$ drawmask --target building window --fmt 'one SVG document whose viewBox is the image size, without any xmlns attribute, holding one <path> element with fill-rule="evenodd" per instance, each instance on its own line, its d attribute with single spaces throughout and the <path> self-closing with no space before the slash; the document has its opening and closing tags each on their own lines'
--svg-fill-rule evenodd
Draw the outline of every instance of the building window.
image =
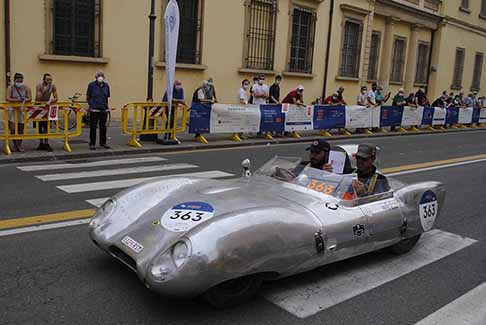
<svg viewBox="0 0 486 325">
<path fill-rule="evenodd" d="M 429 44 L 427 43 L 419 43 L 418 45 L 417 62 L 416 68 L 415 83 L 420 84 L 425 84 L 427 83 L 427 79 L 429 66 Z"/>
<path fill-rule="evenodd" d="M 483 53 L 477 52 L 475 57 L 475 61 L 473 75 L 471 90 L 476 91 L 480 89 L 481 78 L 482 74 L 483 58 Z"/>
<path fill-rule="evenodd" d="M 179 6 L 180 16 L 180 20 L 179 39 L 177 53 L 177 63 L 196 64 L 201 64 L 201 37 L 202 15 L 202 0 L 177 0 Z"/>
<path fill-rule="evenodd" d="M 469 9 L 469 0 L 461 0 L 461 8 L 465 9 Z"/>
<path fill-rule="evenodd" d="M 250 69 L 269 70 L 273 70 L 274 62 L 275 34 L 276 24 L 277 4 L 277 0 L 250 0 L 248 3 L 246 40 L 245 67 Z"/>
<path fill-rule="evenodd" d="M 342 49 L 341 53 L 340 76 L 346 77 L 357 78 L 359 77 L 360 54 L 361 52 L 362 28 L 362 24 L 354 21 L 346 21 L 345 23 Z"/>
<path fill-rule="evenodd" d="M 368 80 L 373 80 L 371 81 L 377 80 L 378 68 L 379 58 L 380 48 L 381 34 L 378 32 L 373 32 L 371 38 L 370 55 L 369 59 L 368 74 Z"/>
<path fill-rule="evenodd" d="M 399 83 L 403 82 L 403 74 L 405 61 L 406 49 L 406 40 L 403 38 L 395 38 L 393 55 L 391 71 L 390 81 Z"/>
<path fill-rule="evenodd" d="M 99 39 L 99 30 L 100 0 L 54 0 L 52 8 L 53 10 L 53 28 L 52 53 L 58 55 L 92 57 L 96 57 L 100 56 Z"/>
<path fill-rule="evenodd" d="M 462 81 L 464 65 L 465 55 L 465 49 L 463 48 L 457 48 L 456 51 L 456 55 L 454 69 L 453 79 L 452 83 L 451 88 L 456 89 L 461 89 L 462 87 Z"/>
<path fill-rule="evenodd" d="M 296 8 L 293 10 L 292 21 L 292 32 L 290 54 L 289 72 L 293 72 L 308 73 L 308 74 L 312 73 L 313 52 L 314 46 L 315 27 L 316 17 L 315 12 L 301 8 Z"/>
<path fill-rule="evenodd" d="M 482 17 L 486 17 L 486 0 L 482 0 L 481 9 L 481 15 Z"/>
</svg>

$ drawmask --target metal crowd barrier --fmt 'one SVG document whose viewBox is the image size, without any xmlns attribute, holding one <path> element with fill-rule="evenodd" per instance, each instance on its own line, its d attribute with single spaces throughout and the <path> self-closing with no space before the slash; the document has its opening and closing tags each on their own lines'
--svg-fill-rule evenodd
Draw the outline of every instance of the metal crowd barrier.
<svg viewBox="0 0 486 325">
<path fill-rule="evenodd" d="M 124 134 L 131 135 L 131 139 L 127 145 L 137 147 L 143 147 L 138 140 L 140 135 L 157 134 L 169 134 L 171 140 L 174 140 L 180 144 L 180 142 L 177 138 L 177 134 L 186 130 L 189 108 L 184 104 L 174 102 L 170 111 L 167 102 L 161 102 L 157 103 L 151 102 L 141 102 L 139 103 L 130 103 L 125 105 L 122 110 L 122 130 Z M 170 112 L 171 118 L 168 117 Z"/>
<path fill-rule="evenodd" d="M 45 139 L 64 139 L 64 150 L 68 152 L 72 151 L 69 142 L 69 138 L 77 137 L 81 135 L 82 131 L 82 115 L 79 105 L 66 102 L 59 102 L 52 105 L 42 102 L 32 102 L 28 103 L 0 103 L 0 115 L 4 115 L 0 120 L 3 125 L 3 132 L 0 131 L 0 140 L 5 142 L 5 153 L 11 156 L 11 150 L 9 141 Z M 41 130 L 41 123 L 45 123 L 45 130 Z"/>
</svg>

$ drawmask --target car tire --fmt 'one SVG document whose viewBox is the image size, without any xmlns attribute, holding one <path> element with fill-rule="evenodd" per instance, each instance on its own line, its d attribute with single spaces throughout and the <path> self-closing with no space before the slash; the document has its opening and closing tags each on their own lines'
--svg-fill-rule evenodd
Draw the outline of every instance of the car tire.
<svg viewBox="0 0 486 325">
<path fill-rule="evenodd" d="M 408 252 L 414 247 L 421 236 L 421 234 L 405 239 L 394 245 L 389 247 L 389 251 L 394 254 L 401 255 L 399 254 L 404 254 Z"/>
<path fill-rule="evenodd" d="M 212 306 L 218 309 L 232 307 L 244 303 L 253 297 L 259 290 L 263 281 L 261 277 L 255 276 L 246 276 L 224 282 L 211 288 L 203 295 L 203 299 Z"/>
</svg>

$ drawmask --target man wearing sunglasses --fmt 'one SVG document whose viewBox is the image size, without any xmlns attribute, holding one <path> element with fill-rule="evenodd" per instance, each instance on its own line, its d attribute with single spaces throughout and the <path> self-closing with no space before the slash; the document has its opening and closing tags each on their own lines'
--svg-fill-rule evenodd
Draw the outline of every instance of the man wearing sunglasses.
<svg viewBox="0 0 486 325">
<path fill-rule="evenodd" d="M 292 171 L 294 175 L 298 175 L 307 167 L 311 167 L 316 169 L 323 170 L 329 172 L 333 172 L 332 166 L 328 163 L 330 148 L 331 150 L 330 144 L 326 141 L 322 139 L 318 139 L 320 140 L 313 141 L 309 147 L 305 149 L 310 152 L 308 161 L 303 161 Z"/>
<path fill-rule="evenodd" d="M 353 187 L 358 197 L 362 197 L 385 192 L 389 191 L 390 187 L 387 178 L 383 175 L 378 173 L 374 163 L 376 159 L 376 147 L 371 144 L 360 144 L 357 152 L 355 156 L 357 163 L 357 170 L 358 180 L 353 180 Z"/>
</svg>

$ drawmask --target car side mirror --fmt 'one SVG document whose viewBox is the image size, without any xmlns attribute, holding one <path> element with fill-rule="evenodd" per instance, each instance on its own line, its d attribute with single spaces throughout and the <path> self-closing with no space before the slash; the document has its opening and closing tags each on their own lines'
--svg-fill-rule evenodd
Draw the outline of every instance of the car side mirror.
<svg viewBox="0 0 486 325">
<path fill-rule="evenodd" d="M 241 165 L 243 168 L 244 169 L 242 177 L 251 177 L 251 173 L 250 169 L 251 163 L 249 159 L 246 159 L 242 161 Z"/>
</svg>

